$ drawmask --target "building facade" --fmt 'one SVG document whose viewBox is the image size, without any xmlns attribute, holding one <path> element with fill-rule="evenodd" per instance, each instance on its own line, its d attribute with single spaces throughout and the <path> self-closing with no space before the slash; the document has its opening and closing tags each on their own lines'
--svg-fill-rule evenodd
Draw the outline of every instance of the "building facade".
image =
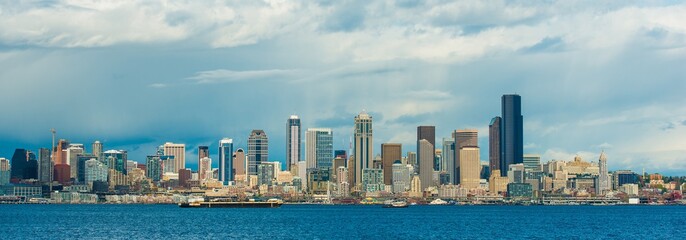
<svg viewBox="0 0 686 240">
<path fill-rule="evenodd" d="M 51 182 L 52 180 L 53 168 L 53 164 L 51 158 L 51 152 L 49 149 L 45 148 L 40 148 L 39 150 L 38 163 L 39 167 L 38 168 L 38 179 L 39 181 L 44 183 Z"/>
<path fill-rule="evenodd" d="M 268 162 L 268 138 L 266 134 L 263 130 L 253 130 L 250 135 L 248 141 L 248 147 L 247 170 L 247 175 L 257 175 L 257 166 L 263 162 Z"/>
<path fill-rule="evenodd" d="M 454 150 L 455 154 L 454 160 L 455 162 L 455 168 L 453 172 L 455 176 L 454 180 L 455 180 L 454 184 L 456 185 L 460 183 L 461 175 L 460 177 L 461 172 L 460 159 L 460 149 L 467 147 L 478 147 L 478 131 L 475 129 L 465 129 L 461 130 L 455 130 L 452 137 L 453 137 L 455 144 Z"/>
<path fill-rule="evenodd" d="M 455 161 L 455 142 L 453 138 L 443 138 L 442 145 L 442 161 L 443 163 L 441 168 L 441 172 L 447 173 L 449 182 L 454 184 L 457 180 L 454 180 L 455 175 L 454 171 L 456 170 Z"/>
<path fill-rule="evenodd" d="M 514 94 L 502 95 L 502 111 L 501 138 L 500 142 L 501 146 L 501 162 L 500 169 L 508 169 L 508 165 L 523 163 L 523 118 L 521 110 L 521 96 Z"/>
<path fill-rule="evenodd" d="M 301 152 L 301 121 L 297 115 L 291 115 L 287 122 L 287 131 L 286 136 L 287 148 L 287 157 L 286 162 L 287 168 L 290 172 L 293 165 L 297 165 L 300 160 Z"/>
<path fill-rule="evenodd" d="M 309 168 L 332 168 L 333 164 L 333 134 L 331 129 L 325 128 L 311 128 L 307 130 L 306 137 L 306 156 L 305 156 L 308 169 Z"/>
<path fill-rule="evenodd" d="M 460 160 L 460 184 L 463 188 L 470 189 L 475 189 L 479 187 L 480 175 L 480 169 L 481 165 L 479 160 L 480 152 L 478 147 L 462 147 L 459 152 Z"/>
<path fill-rule="evenodd" d="M 238 148 L 235 152 L 233 156 L 234 177 L 234 181 L 236 175 L 246 175 L 246 155 L 243 149 L 242 148 Z"/>
<path fill-rule="evenodd" d="M 526 170 L 535 171 L 541 170 L 540 159 L 540 155 L 534 154 L 524 154 L 523 159 L 522 157 L 523 161 L 524 167 Z"/>
<path fill-rule="evenodd" d="M 501 150 L 500 138 L 501 126 L 501 117 L 497 116 L 491 119 L 489 126 L 489 166 L 492 171 L 496 170 L 500 170 L 500 162 L 501 156 L 500 158 Z"/>
<path fill-rule="evenodd" d="M 353 187 L 354 186 L 362 183 L 362 170 L 368 168 L 373 168 L 373 137 L 372 116 L 363 111 L 355 117 L 354 140 L 354 153 L 355 169 L 348 169 L 355 178 L 351 179 Z"/>
<path fill-rule="evenodd" d="M 429 141 L 425 139 L 418 140 L 418 147 L 419 171 L 419 175 L 421 182 L 421 189 L 422 191 L 429 187 L 434 187 L 433 180 L 434 171 L 433 166 L 433 151 L 434 147 L 432 145 Z"/>
<path fill-rule="evenodd" d="M 381 145 L 381 153 L 382 163 L 384 175 L 384 185 L 393 185 L 393 176 L 394 172 L 393 170 L 393 166 L 395 162 L 400 162 L 402 158 L 402 144 L 398 143 L 385 143 Z"/>
<path fill-rule="evenodd" d="M 234 181 L 234 177 L 235 171 L 234 173 L 233 146 L 233 140 L 229 138 L 225 138 L 219 141 L 218 160 L 219 158 L 219 179 L 224 185 L 228 185 L 230 181 Z"/>
<path fill-rule="evenodd" d="M 164 155 L 169 156 L 174 156 L 174 164 L 173 168 L 171 172 L 176 173 L 178 173 L 179 168 L 180 169 L 185 169 L 185 144 L 176 144 L 171 142 L 167 142 L 162 146 L 163 152 Z"/>
</svg>

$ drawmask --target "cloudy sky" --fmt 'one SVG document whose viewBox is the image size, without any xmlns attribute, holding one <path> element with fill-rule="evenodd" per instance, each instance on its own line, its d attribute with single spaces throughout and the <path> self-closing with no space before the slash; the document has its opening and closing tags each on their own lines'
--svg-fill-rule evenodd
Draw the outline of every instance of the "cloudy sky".
<svg viewBox="0 0 686 240">
<path fill-rule="evenodd" d="M 347 149 L 354 115 L 365 109 L 373 115 L 376 152 L 382 142 L 403 142 L 403 151 L 414 151 L 417 125 L 436 125 L 437 137 L 448 137 L 453 129 L 478 128 L 483 160 L 487 160 L 487 125 L 492 117 L 500 114 L 500 95 L 517 92 L 523 99 L 525 153 L 541 153 L 543 161 L 554 159 L 570 160 L 577 154 L 595 162 L 602 148 L 608 153 L 609 168 L 686 175 L 686 3 L 675 1 L 450 1 L 435 0 L 363 1 L 88 1 L 84 0 L 20 1 L 0 2 L 0 157 L 11 157 L 14 148 L 34 149 L 51 146 L 50 128 L 57 128 L 58 137 L 89 146 L 93 140 L 103 141 L 106 149 L 126 149 L 131 159 L 141 161 L 164 141 L 187 143 L 189 167 L 194 167 L 198 145 L 209 145 L 215 157 L 218 139 L 230 137 L 244 148 L 251 129 L 264 129 L 270 139 L 270 159 L 285 159 L 285 124 L 290 114 L 299 114 L 305 127 L 328 127 L 334 130 L 335 149 Z"/>
</svg>

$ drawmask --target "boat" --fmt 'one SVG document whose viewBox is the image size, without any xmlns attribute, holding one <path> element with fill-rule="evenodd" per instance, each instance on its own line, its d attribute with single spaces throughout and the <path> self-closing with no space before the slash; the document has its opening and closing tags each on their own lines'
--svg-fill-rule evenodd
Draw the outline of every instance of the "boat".
<svg viewBox="0 0 686 240">
<path fill-rule="evenodd" d="M 429 205 L 446 205 L 449 203 L 439 198 L 437 199 L 436 199 L 430 202 Z"/>
<path fill-rule="evenodd" d="M 179 207 L 184 208 L 277 208 L 282 206 L 284 201 L 276 199 L 271 199 L 264 202 L 253 201 L 237 202 L 215 201 L 191 201 L 184 203 L 179 203 Z"/>
<path fill-rule="evenodd" d="M 399 200 L 395 200 L 397 201 L 388 201 L 384 203 L 383 208 L 406 208 L 409 206 L 407 202 L 405 201 Z"/>
</svg>

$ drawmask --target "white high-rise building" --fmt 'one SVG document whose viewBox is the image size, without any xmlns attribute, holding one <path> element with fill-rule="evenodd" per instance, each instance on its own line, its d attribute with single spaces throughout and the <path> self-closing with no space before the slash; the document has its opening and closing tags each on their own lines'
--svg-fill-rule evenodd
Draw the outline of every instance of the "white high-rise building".
<svg viewBox="0 0 686 240">
<path fill-rule="evenodd" d="M 208 157 L 204 157 L 200 159 L 200 164 L 198 168 L 199 179 L 204 180 L 208 180 L 212 178 L 211 160 L 212 159 Z"/>
<path fill-rule="evenodd" d="M 604 151 L 602 151 L 599 158 L 599 171 L 598 182 L 599 184 L 597 192 L 600 194 L 602 194 L 606 191 L 610 190 L 610 179 L 607 167 L 607 159 L 606 155 Z"/>
<path fill-rule="evenodd" d="M 290 172 L 292 165 L 297 165 L 300 160 L 301 150 L 301 123 L 299 117 L 296 115 L 291 115 L 287 122 L 287 132 L 286 136 L 287 146 L 287 152 L 286 167 Z"/>
<path fill-rule="evenodd" d="M 173 173 L 178 173 L 179 169 L 185 169 L 185 144 L 177 144 L 169 142 L 167 142 L 162 146 L 164 154 L 164 155 L 169 156 L 174 156 L 174 167 L 175 168 L 171 169 Z"/>
<path fill-rule="evenodd" d="M 411 165 L 399 163 L 394 163 L 392 166 L 392 192 L 398 194 L 396 193 L 401 193 L 409 190 L 410 186 L 411 176 Z"/>
</svg>

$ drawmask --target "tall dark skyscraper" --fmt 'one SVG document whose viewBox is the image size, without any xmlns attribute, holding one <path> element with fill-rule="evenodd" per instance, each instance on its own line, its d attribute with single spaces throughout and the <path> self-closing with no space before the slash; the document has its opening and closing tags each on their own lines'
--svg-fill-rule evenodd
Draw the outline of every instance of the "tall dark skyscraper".
<svg viewBox="0 0 686 240">
<path fill-rule="evenodd" d="M 27 151 L 27 164 L 24 168 L 24 179 L 38 179 L 38 161 L 37 161 L 35 153 L 31 152 L 32 151 Z"/>
<path fill-rule="evenodd" d="M 247 164 L 248 162 L 247 171 L 247 175 L 257 175 L 257 169 L 258 165 L 264 162 L 268 162 L 268 138 L 266 134 L 263 130 L 253 130 L 250 135 L 248 141 L 248 157 Z"/>
<path fill-rule="evenodd" d="M 500 142 L 501 146 L 501 160 L 500 170 L 507 170 L 509 165 L 514 164 L 523 163 L 523 117 L 521 111 L 521 96 L 514 94 L 502 95 L 502 117 Z M 501 171 L 503 176 L 507 174 L 507 171 Z"/>
<path fill-rule="evenodd" d="M 301 125 L 299 117 L 296 115 L 291 115 L 287 122 L 287 131 L 286 136 L 287 148 L 287 153 L 286 166 L 289 171 L 291 170 L 291 166 L 297 165 L 300 160 L 301 148 Z"/>
<path fill-rule="evenodd" d="M 12 157 L 11 162 L 11 168 L 10 178 L 12 182 L 17 182 L 22 179 L 24 179 L 25 169 L 26 168 L 28 164 L 27 151 L 24 149 L 16 149 Z"/>
<path fill-rule="evenodd" d="M 500 162 L 501 156 L 500 158 L 501 150 L 500 138 L 501 124 L 501 117 L 497 116 L 490 121 L 489 127 L 489 167 L 491 172 L 494 170 L 500 170 Z"/>
<path fill-rule="evenodd" d="M 422 140 L 420 139 L 425 139 L 435 147 L 435 126 L 418 126 L 417 129 L 417 141 Z"/>
<path fill-rule="evenodd" d="M 420 174 L 422 170 L 422 166 L 428 166 L 428 164 L 422 164 L 422 161 L 431 161 L 433 167 L 435 158 L 435 126 L 417 126 L 417 147 L 418 165 L 414 167 L 418 167 Z M 430 160 L 428 157 L 429 155 L 428 153 L 424 154 L 419 151 L 421 151 L 421 147 L 419 143 L 422 139 L 427 140 L 431 144 L 432 148 L 430 156 Z M 421 156 L 424 156 L 428 159 L 422 159 Z M 433 168 L 430 170 L 433 171 Z M 426 147 L 423 149 L 427 149 Z M 424 183 L 421 184 L 424 185 Z"/>
</svg>

